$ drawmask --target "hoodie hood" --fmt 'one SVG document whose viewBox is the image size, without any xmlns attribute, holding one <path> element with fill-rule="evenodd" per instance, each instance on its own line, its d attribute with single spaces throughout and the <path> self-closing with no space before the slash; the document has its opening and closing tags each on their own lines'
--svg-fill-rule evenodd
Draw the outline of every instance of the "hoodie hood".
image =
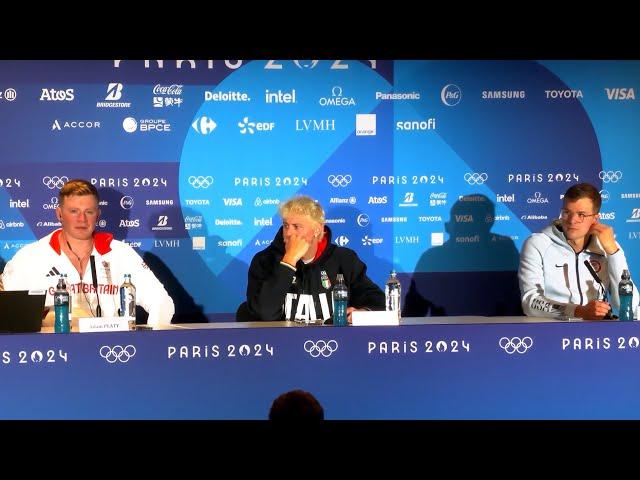
<svg viewBox="0 0 640 480">
<path fill-rule="evenodd" d="M 552 242 L 575 253 L 573 249 L 569 244 L 564 234 L 560 220 L 554 220 L 551 224 L 544 228 L 541 232 L 550 238 Z M 595 253 L 601 255 L 606 255 L 597 237 L 590 234 L 586 248 L 584 249 L 586 252 Z"/>
</svg>

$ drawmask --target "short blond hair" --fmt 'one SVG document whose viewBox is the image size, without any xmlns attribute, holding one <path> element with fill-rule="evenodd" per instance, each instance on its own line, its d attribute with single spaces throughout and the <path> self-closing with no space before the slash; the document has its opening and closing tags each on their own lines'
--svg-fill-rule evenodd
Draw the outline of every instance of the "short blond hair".
<svg viewBox="0 0 640 480">
<path fill-rule="evenodd" d="M 61 189 L 58 196 L 60 205 L 64 204 L 64 199 L 71 196 L 82 196 L 89 195 L 94 196 L 97 202 L 99 202 L 99 195 L 96 187 L 89 182 L 83 179 L 72 179 L 67 181 Z"/>
<path fill-rule="evenodd" d="M 292 214 L 308 215 L 312 220 L 319 224 L 323 225 L 325 221 L 325 213 L 323 209 L 317 201 L 310 197 L 305 195 L 299 195 L 288 200 L 279 206 L 279 213 L 282 218 L 284 218 Z"/>
</svg>

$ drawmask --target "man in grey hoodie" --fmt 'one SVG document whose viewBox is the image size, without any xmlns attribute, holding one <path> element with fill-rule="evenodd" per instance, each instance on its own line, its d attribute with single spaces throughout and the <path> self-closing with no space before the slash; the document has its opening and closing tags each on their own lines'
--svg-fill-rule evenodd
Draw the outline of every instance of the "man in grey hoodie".
<svg viewBox="0 0 640 480">
<path fill-rule="evenodd" d="M 523 311 L 526 315 L 559 318 L 576 317 L 589 320 L 601 320 L 609 315 L 611 306 L 606 300 L 607 291 L 614 307 L 619 309 L 619 299 L 617 288 L 623 270 L 628 268 L 624 252 L 616 241 L 612 227 L 599 222 L 599 212 L 601 205 L 601 194 L 592 184 L 581 183 L 572 186 L 565 193 L 560 217 L 540 232 L 532 234 L 525 242 L 521 251 L 518 274 Z M 602 282 L 602 288 L 585 264 L 586 259 Z M 638 302 L 638 289 L 634 287 L 633 298 L 634 309 Z"/>
</svg>

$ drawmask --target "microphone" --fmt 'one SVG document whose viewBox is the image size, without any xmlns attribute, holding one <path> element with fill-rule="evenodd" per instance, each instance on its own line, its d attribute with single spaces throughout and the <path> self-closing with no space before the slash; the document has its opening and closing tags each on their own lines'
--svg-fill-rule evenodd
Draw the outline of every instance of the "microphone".
<svg viewBox="0 0 640 480">
<path fill-rule="evenodd" d="M 606 289 L 603 284 L 597 273 L 593 268 L 589 261 L 585 259 L 584 263 L 590 273 L 594 279 L 598 284 L 600 288 L 600 292 L 602 297 L 602 301 L 608 302 L 607 296 Z M 611 307 L 606 315 L 602 318 L 607 319 L 612 319 Z"/>
<path fill-rule="evenodd" d="M 98 291 L 98 285 L 96 272 L 95 259 L 93 253 L 90 257 L 90 263 L 92 278 L 92 283 L 96 292 L 97 305 L 96 310 L 96 317 L 101 317 L 102 315 L 101 307 L 100 305 Z"/>
</svg>

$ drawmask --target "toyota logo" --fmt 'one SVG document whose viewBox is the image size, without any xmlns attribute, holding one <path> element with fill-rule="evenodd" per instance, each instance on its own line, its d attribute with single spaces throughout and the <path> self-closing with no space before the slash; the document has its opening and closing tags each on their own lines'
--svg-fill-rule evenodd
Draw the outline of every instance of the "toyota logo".
<svg viewBox="0 0 640 480">
<path fill-rule="evenodd" d="M 108 363 L 114 363 L 118 361 L 125 363 L 129 361 L 136 353 L 136 348 L 132 345 L 128 345 L 124 347 L 118 345 L 112 346 L 114 347 L 104 345 L 100 349 L 100 356 L 104 358 Z"/>
<path fill-rule="evenodd" d="M 329 175 L 327 178 L 328 182 L 334 187 L 345 187 L 349 185 L 351 183 L 352 179 L 351 175 Z"/>
<path fill-rule="evenodd" d="M 526 353 L 528 349 L 532 347 L 533 341 L 531 337 L 527 336 L 522 338 L 518 337 L 511 337 L 513 338 L 504 337 L 500 338 L 499 342 L 499 346 L 508 354 L 512 354 L 516 352 L 520 354 Z"/>
<path fill-rule="evenodd" d="M 484 172 L 479 174 L 474 172 L 475 173 L 465 173 L 464 178 L 465 181 L 470 185 L 480 185 L 484 183 L 488 178 L 488 175 Z"/>
<path fill-rule="evenodd" d="M 202 188 L 205 189 L 211 186 L 214 180 L 212 176 L 191 176 L 188 178 L 188 182 L 193 188 L 198 189 Z"/>
<path fill-rule="evenodd" d="M 69 179 L 65 176 L 60 177 L 56 176 L 48 177 L 50 176 L 46 176 L 41 180 L 45 186 L 50 189 L 60 189 Z"/>
<path fill-rule="evenodd" d="M 331 340 L 327 341 L 323 340 L 319 340 L 314 342 L 313 340 L 309 340 L 304 343 L 304 350 L 310 354 L 314 358 L 321 356 L 328 357 L 334 352 L 338 349 L 338 344 L 336 340 Z"/>
<path fill-rule="evenodd" d="M 599 174 L 599 178 L 605 183 L 616 183 L 621 179 L 623 175 L 621 171 L 617 170 L 618 171 L 600 171 Z"/>
</svg>

